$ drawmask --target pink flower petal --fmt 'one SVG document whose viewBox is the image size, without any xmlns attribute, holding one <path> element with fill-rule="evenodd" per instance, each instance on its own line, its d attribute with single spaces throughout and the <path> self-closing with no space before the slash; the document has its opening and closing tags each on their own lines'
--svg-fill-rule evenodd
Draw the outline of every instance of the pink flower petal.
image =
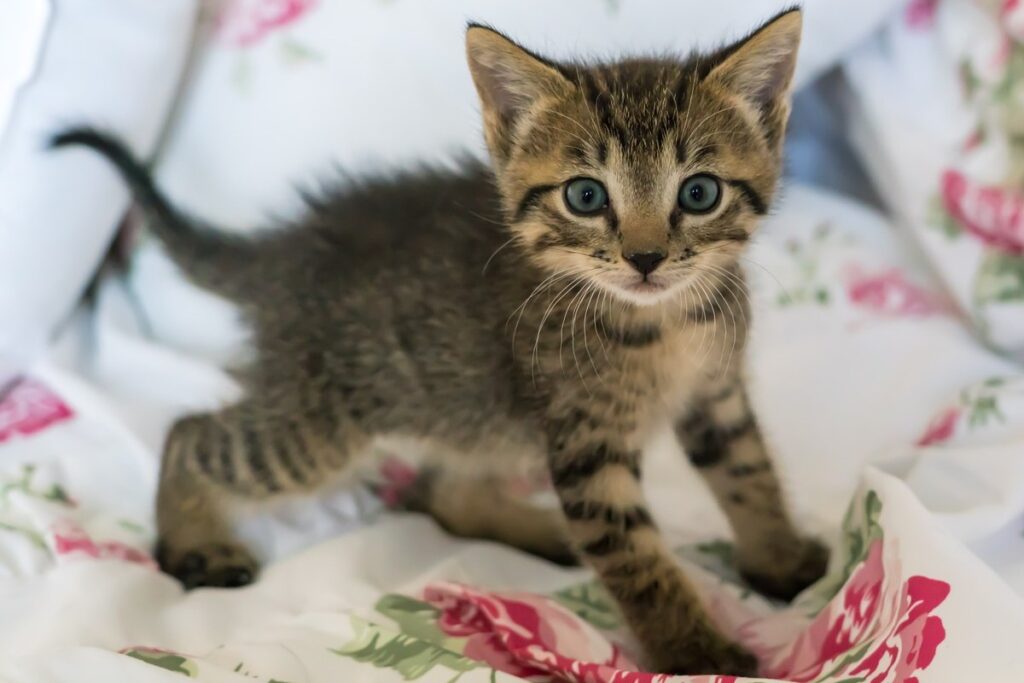
<svg viewBox="0 0 1024 683">
<path fill-rule="evenodd" d="M 60 422 L 70 419 L 74 414 L 70 407 L 56 394 L 40 382 L 32 379 L 23 379 L 13 386 L 0 403 L 0 444 L 16 435 L 29 436 Z"/>
</svg>

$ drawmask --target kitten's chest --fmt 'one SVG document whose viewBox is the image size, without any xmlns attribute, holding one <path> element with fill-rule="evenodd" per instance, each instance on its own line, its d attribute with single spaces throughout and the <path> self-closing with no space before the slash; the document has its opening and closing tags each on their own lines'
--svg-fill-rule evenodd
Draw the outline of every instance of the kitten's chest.
<svg viewBox="0 0 1024 683">
<path fill-rule="evenodd" d="M 693 395 L 708 379 L 708 364 L 704 356 L 712 351 L 695 346 L 691 335 L 686 330 L 667 330 L 658 342 L 643 350 L 630 350 L 622 353 L 619 359 L 617 371 L 625 385 L 631 387 L 639 410 L 647 414 L 673 418 L 682 413 Z"/>
</svg>

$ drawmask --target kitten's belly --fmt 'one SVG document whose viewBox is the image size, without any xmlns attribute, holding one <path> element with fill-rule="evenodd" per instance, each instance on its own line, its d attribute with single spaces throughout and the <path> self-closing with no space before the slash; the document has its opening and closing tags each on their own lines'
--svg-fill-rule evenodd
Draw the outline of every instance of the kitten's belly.
<svg viewBox="0 0 1024 683">
<path fill-rule="evenodd" d="M 398 434 L 389 435 L 378 440 L 378 444 L 391 451 L 411 454 L 415 459 L 440 462 L 456 467 L 465 474 L 503 472 L 512 473 L 525 468 L 533 468 L 546 462 L 546 450 L 542 429 L 534 421 L 506 416 L 490 416 L 474 429 L 456 429 L 441 431 L 430 436 L 405 436 Z"/>
</svg>

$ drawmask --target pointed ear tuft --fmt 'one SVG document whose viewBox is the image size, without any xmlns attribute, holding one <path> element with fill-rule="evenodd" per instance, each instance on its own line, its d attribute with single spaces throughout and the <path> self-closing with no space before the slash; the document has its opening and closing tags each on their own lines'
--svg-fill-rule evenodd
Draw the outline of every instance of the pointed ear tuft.
<svg viewBox="0 0 1024 683">
<path fill-rule="evenodd" d="M 724 59 L 708 74 L 708 79 L 718 79 L 725 87 L 748 100 L 760 111 L 764 112 L 785 101 L 789 95 L 802 31 L 802 12 L 798 7 L 782 12 L 747 37 L 724 50 Z"/>
<path fill-rule="evenodd" d="M 478 24 L 469 24 L 466 36 L 466 48 L 469 67 L 486 115 L 496 115 L 501 120 L 507 121 L 512 120 L 539 98 L 546 95 L 556 95 L 564 92 L 569 82 L 553 65 L 525 49 L 494 29 Z"/>
</svg>

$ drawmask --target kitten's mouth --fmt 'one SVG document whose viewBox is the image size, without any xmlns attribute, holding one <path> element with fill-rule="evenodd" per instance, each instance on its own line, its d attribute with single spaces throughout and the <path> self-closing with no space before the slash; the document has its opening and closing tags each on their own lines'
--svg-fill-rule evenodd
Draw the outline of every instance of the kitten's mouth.
<svg viewBox="0 0 1024 683">
<path fill-rule="evenodd" d="M 651 280 L 644 279 L 635 282 L 625 287 L 626 290 L 632 293 L 645 294 L 651 293 L 650 294 L 662 292 L 667 288 L 664 284 Z"/>
<path fill-rule="evenodd" d="M 637 277 L 634 273 L 634 276 L 621 277 L 604 281 L 602 285 L 618 298 L 639 305 L 652 305 L 664 301 L 676 288 L 678 283 L 669 278 L 658 276 Z"/>
</svg>

